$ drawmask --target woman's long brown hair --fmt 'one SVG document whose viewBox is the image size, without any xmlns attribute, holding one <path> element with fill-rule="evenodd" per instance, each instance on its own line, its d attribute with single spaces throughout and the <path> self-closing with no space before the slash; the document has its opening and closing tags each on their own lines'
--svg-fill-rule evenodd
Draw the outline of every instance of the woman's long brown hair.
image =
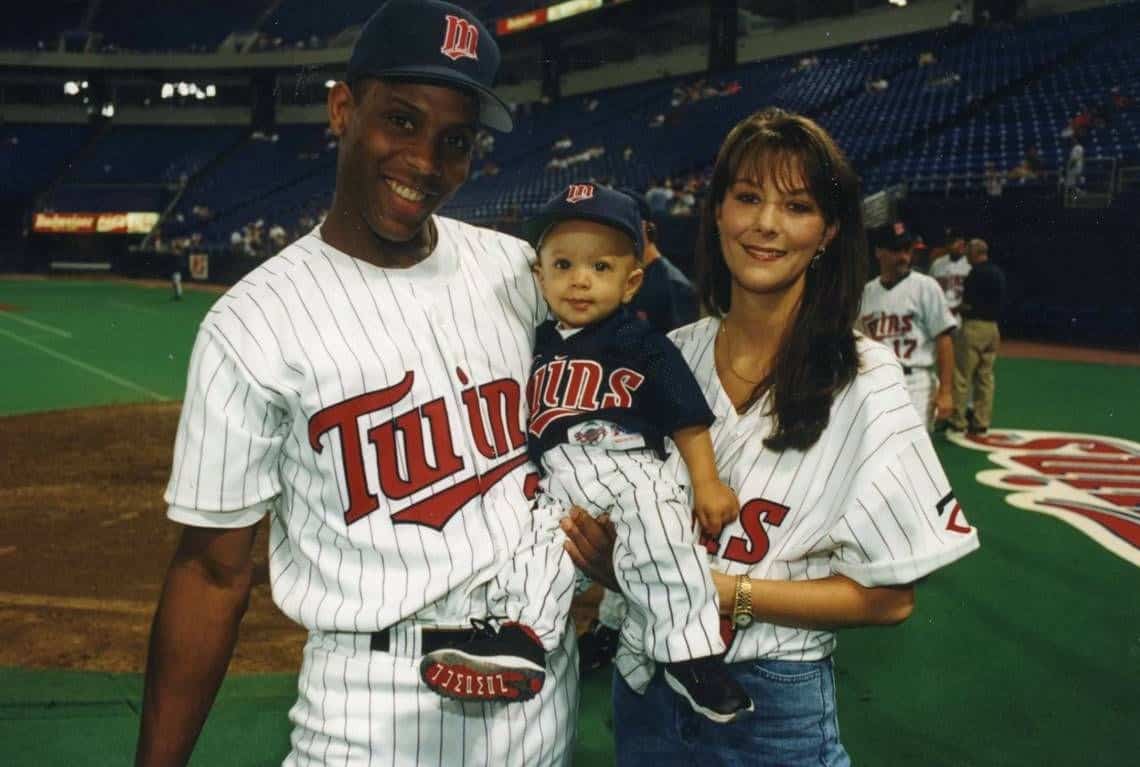
<svg viewBox="0 0 1140 767">
<path fill-rule="evenodd" d="M 752 402 L 770 390 L 774 428 L 764 444 L 770 448 L 806 450 L 816 442 L 828 424 L 831 404 L 836 394 L 854 379 L 858 366 L 853 330 L 867 272 L 866 243 L 858 178 L 834 140 L 814 120 L 774 108 L 753 114 L 733 127 L 719 150 L 707 198 L 704 203 L 697 252 L 699 291 L 709 313 L 723 317 L 730 307 L 732 278 L 722 254 L 716 220 L 718 210 L 732 184 L 739 178 L 766 180 L 791 189 L 802 183 L 819 207 L 827 225 L 837 227 L 837 233 L 820 258 L 807 269 L 803 298 L 781 340 L 771 373 L 754 389 Z"/>
</svg>

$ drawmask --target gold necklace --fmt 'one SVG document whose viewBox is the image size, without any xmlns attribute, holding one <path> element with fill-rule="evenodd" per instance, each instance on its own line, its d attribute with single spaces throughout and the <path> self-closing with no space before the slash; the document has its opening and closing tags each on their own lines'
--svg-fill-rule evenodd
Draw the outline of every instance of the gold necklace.
<svg viewBox="0 0 1140 767">
<path fill-rule="evenodd" d="M 730 373 L 740 380 L 755 386 L 759 385 L 765 380 L 766 376 L 756 380 L 743 375 L 736 369 L 733 363 L 734 353 L 732 347 L 731 340 L 727 331 L 728 327 L 727 319 L 722 319 L 720 333 L 725 338 L 724 345 L 725 348 L 722 353 L 722 357 L 727 356 L 726 364 L 725 365 Z"/>
</svg>

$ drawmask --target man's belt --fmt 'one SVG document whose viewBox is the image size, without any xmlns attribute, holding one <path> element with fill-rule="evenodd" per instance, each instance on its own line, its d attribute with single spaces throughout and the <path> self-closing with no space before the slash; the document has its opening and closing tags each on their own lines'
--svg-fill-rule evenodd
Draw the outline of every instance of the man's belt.
<svg viewBox="0 0 1140 767">
<path fill-rule="evenodd" d="M 424 628 L 420 630 L 421 636 L 421 654 L 427 654 L 440 649 L 456 647 L 473 639 L 474 629 L 436 629 Z M 390 645 L 389 629 L 385 629 L 371 634 L 370 649 L 374 652 L 388 652 Z"/>
</svg>

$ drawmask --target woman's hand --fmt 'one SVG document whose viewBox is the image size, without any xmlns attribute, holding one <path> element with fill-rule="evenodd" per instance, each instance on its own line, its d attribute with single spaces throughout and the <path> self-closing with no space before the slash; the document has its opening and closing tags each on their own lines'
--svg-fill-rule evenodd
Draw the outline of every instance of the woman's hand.
<svg viewBox="0 0 1140 767">
<path fill-rule="evenodd" d="M 576 506 L 571 508 L 569 516 L 563 519 L 560 524 L 567 537 L 565 548 L 573 561 L 590 579 L 613 591 L 620 591 L 613 569 L 613 548 L 616 537 L 616 531 L 608 515 L 604 514 L 595 520 L 584 510 Z"/>
</svg>

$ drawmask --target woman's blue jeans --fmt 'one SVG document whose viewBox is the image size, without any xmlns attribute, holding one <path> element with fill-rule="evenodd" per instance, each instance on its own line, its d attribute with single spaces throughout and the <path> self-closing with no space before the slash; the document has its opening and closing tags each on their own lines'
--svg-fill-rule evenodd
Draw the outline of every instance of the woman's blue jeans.
<svg viewBox="0 0 1140 767">
<path fill-rule="evenodd" d="M 616 754 L 618 767 L 668 767 L 672 765 L 748 765 L 849 767 L 850 760 L 839 739 L 835 684 L 831 658 L 819 661 L 750 661 L 732 664 L 728 667 L 753 698 L 756 711 L 733 724 L 717 724 L 696 713 L 663 680 L 660 667 L 644 696 L 635 693 L 615 671 L 613 686 L 614 720 Z"/>
</svg>

